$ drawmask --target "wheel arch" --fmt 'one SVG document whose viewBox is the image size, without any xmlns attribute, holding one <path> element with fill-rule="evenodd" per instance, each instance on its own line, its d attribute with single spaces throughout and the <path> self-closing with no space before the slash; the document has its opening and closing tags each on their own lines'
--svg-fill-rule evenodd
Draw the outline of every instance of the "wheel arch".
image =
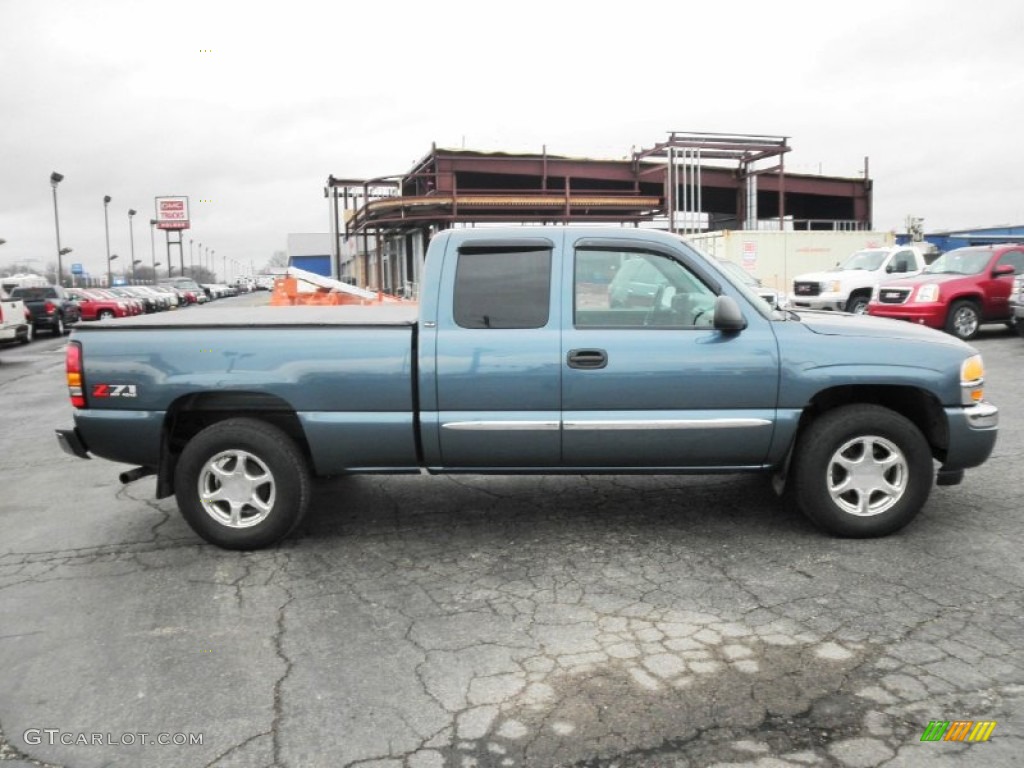
<svg viewBox="0 0 1024 768">
<path fill-rule="evenodd" d="M 859 404 L 872 404 L 885 407 L 908 418 L 923 434 L 937 460 L 943 461 L 949 444 L 949 431 L 944 409 L 939 399 L 931 392 L 923 388 L 904 385 L 866 384 L 862 385 L 841 385 L 822 390 L 814 395 L 803 410 L 789 449 L 791 454 L 809 424 L 825 413 L 846 405 Z"/>
<path fill-rule="evenodd" d="M 282 398 L 271 394 L 253 391 L 227 391 L 194 393 L 180 397 L 171 404 L 165 415 L 162 432 L 156 494 L 157 499 L 173 495 L 175 469 L 181 453 L 188 441 L 205 428 L 231 418 L 247 417 L 264 421 L 279 428 L 294 441 L 312 468 L 311 449 L 295 409 Z"/>
</svg>

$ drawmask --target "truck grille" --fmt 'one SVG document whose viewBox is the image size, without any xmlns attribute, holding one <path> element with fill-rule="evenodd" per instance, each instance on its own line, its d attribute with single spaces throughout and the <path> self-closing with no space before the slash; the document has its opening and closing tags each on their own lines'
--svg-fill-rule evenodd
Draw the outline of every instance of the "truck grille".
<svg viewBox="0 0 1024 768">
<path fill-rule="evenodd" d="M 794 282 L 794 294 L 798 296 L 816 296 L 820 294 L 820 283 L 816 282 Z"/>
<path fill-rule="evenodd" d="M 880 303 L 889 304 L 904 304 L 910 296 L 911 290 L 902 288 L 886 288 L 879 291 L 879 299 Z"/>
</svg>

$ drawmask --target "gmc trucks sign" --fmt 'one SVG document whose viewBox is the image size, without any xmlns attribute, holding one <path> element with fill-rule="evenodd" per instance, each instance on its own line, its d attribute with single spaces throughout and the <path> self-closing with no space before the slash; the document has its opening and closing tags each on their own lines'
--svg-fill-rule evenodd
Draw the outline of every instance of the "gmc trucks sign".
<svg viewBox="0 0 1024 768">
<path fill-rule="evenodd" d="M 166 230 L 190 229 L 187 197 L 156 197 L 156 219 L 158 228 Z"/>
</svg>

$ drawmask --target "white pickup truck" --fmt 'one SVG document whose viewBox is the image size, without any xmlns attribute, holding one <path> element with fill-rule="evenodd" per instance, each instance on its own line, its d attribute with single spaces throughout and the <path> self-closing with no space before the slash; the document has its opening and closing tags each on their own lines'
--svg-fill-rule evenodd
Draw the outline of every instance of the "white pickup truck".
<svg viewBox="0 0 1024 768">
<path fill-rule="evenodd" d="M 918 246 L 904 245 L 864 249 L 854 252 L 847 260 L 833 270 L 803 274 L 795 277 L 789 304 L 796 308 L 841 311 L 859 314 L 865 314 L 873 287 L 882 279 L 891 275 L 907 276 L 919 274 L 929 262 L 925 249 Z"/>
<path fill-rule="evenodd" d="M 26 310 L 22 301 L 18 299 L 10 299 L 0 288 L 0 342 L 16 340 L 22 343 L 28 343 L 32 336 L 32 327 L 26 316 Z"/>
</svg>

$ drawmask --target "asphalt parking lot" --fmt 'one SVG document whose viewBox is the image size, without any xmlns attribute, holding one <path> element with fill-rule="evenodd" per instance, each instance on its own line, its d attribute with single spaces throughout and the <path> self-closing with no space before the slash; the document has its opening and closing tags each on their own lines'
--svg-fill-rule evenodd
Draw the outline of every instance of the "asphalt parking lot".
<svg viewBox="0 0 1024 768">
<path fill-rule="evenodd" d="M 123 488 L 116 479 L 123 466 L 61 454 L 52 430 L 71 425 L 60 339 L 0 348 L 0 761 L 6 766 L 359 766 L 363 768 L 437 768 L 444 766 L 702 767 L 707 766 L 1017 766 L 1024 751 L 1024 530 L 1020 524 L 1024 450 L 1024 340 L 992 325 L 975 341 L 988 367 L 988 398 L 1001 408 L 1001 434 L 993 457 L 957 487 L 935 488 L 923 514 L 903 532 L 879 541 L 829 539 L 773 497 L 767 479 L 746 477 L 356 477 L 319 482 L 309 518 L 297 535 L 275 550 L 231 553 L 200 542 L 178 515 L 173 499 L 154 501 L 152 477 Z M 920 741 L 926 726 L 936 721 L 995 721 L 984 743 Z"/>
</svg>

